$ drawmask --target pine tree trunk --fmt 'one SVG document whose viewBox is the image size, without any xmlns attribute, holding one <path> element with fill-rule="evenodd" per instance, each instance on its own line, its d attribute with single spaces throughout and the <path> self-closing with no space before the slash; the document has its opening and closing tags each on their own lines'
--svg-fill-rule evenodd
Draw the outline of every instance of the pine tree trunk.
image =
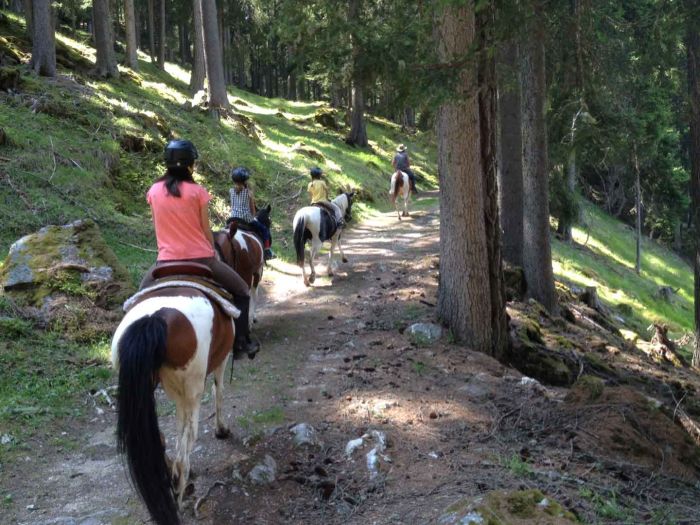
<svg viewBox="0 0 700 525">
<path fill-rule="evenodd" d="M 498 176 L 500 220 L 503 233 L 503 258 L 515 266 L 523 266 L 523 198 L 522 153 L 520 106 L 520 95 L 517 83 L 517 45 L 513 40 L 505 43 L 499 51 L 501 64 L 498 96 L 499 133 L 498 150 L 499 163 Z"/>
<path fill-rule="evenodd" d="M 501 344 L 495 345 L 495 341 L 500 341 L 503 334 L 495 334 L 492 319 L 492 310 L 499 310 L 500 326 L 505 319 L 504 305 L 492 304 L 492 295 L 489 244 L 499 240 L 487 238 L 493 227 L 497 225 L 497 217 L 490 216 L 491 225 L 487 225 L 487 218 L 493 211 L 493 204 L 486 202 L 488 192 L 492 192 L 495 200 L 495 180 L 490 184 L 486 178 L 495 176 L 493 162 L 486 160 L 492 156 L 493 128 L 487 119 L 494 117 L 487 97 L 476 96 L 477 84 L 477 66 L 469 62 L 460 75 L 455 87 L 454 98 L 439 107 L 437 122 L 438 148 L 438 169 L 441 189 L 440 196 L 441 217 L 440 226 L 440 277 L 437 307 L 439 318 L 448 325 L 456 340 L 468 344 L 471 348 L 488 353 L 501 353 Z M 438 56 L 441 62 L 452 62 L 455 56 L 466 56 L 476 38 L 475 17 L 471 7 L 448 6 L 436 16 Z"/>
<path fill-rule="evenodd" d="M 219 108 L 228 108 L 229 106 L 223 70 L 223 60 L 219 38 L 217 15 L 216 0 L 202 0 L 202 9 L 204 32 L 204 38 L 206 58 L 207 74 L 209 89 L 209 102 L 210 108 L 217 116 Z"/>
<path fill-rule="evenodd" d="M 189 88 L 191 93 L 196 93 L 204 88 L 204 82 L 206 75 L 206 58 L 204 44 L 204 39 L 202 13 L 202 0 L 193 0 L 193 47 L 194 53 L 193 64 Z"/>
<path fill-rule="evenodd" d="M 126 65 L 133 70 L 138 70 L 137 45 L 136 28 L 134 4 L 134 0 L 124 0 L 125 25 L 126 41 Z"/>
<path fill-rule="evenodd" d="M 154 0 L 147 0 L 148 20 L 149 53 L 151 58 L 151 63 L 155 63 L 157 59 L 156 55 L 155 38 L 155 13 Z"/>
<path fill-rule="evenodd" d="M 33 26 L 32 22 L 33 14 L 33 9 L 32 0 L 22 0 L 23 12 L 25 17 L 26 27 L 26 34 L 31 43 L 33 36 Z"/>
<path fill-rule="evenodd" d="M 33 0 L 32 5 L 32 27 L 33 33 L 31 67 L 38 74 L 43 76 L 52 77 L 56 76 L 56 65 L 55 32 L 54 32 L 51 0 Z"/>
<path fill-rule="evenodd" d="M 101 77 L 108 78 L 116 77 L 119 75 L 114 49 L 114 35 L 112 27 L 112 21 L 109 0 L 93 0 L 93 14 L 95 33 L 96 59 L 96 74 Z"/>
<path fill-rule="evenodd" d="M 693 367 L 700 368 L 700 36 L 696 22 L 697 18 L 691 15 L 692 11 L 687 14 L 687 42 L 688 80 L 690 115 L 690 145 L 691 177 L 692 219 L 694 226 L 695 247 L 694 266 L 694 294 L 695 346 L 692 361 Z"/>
<path fill-rule="evenodd" d="M 165 0 L 159 0 L 158 32 L 158 67 L 164 70 L 166 53 L 166 17 Z"/>
<path fill-rule="evenodd" d="M 524 235 L 523 240 L 523 266 L 528 296 L 537 300 L 551 313 L 556 309 L 556 302 L 552 265 L 549 226 L 549 208 L 547 135 L 544 104 L 546 93 L 544 45 L 544 35 L 545 27 L 542 7 L 539 0 L 535 0 L 533 3 L 534 11 L 528 15 L 526 35 L 520 55 L 521 71 L 521 112 L 522 138 Z"/>
<path fill-rule="evenodd" d="M 641 191 L 640 172 L 637 154 L 635 149 L 634 155 L 635 173 L 635 198 L 636 218 L 635 222 L 636 244 L 636 250 L 635 271 L 638 276 L 641 272 L 641 253 L 642 231 L 642 206 Z"/>
<path fill-rule="evenodd" d="M 364 96 L 362 83 L 358 81 L 353 84 L 352 95 L 352 104 L 351 129 L 346 141 L 350 144 L 361 147 L 366 147 L 368 144 L 368 140 L 364 115 Z"/>
</svg>

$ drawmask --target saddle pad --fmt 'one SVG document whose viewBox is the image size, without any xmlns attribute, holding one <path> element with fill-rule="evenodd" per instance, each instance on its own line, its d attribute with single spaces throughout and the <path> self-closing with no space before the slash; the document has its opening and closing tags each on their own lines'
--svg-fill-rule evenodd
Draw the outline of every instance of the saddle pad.
<svg viewBox="0 0 700 525">
<path fill-rule="evenodd" d="M 173 287 L 181 287 L 192 288 L 201 291 L 211 300 L 218 304 L 226 314 L 232 318 L 237 319 L 240 315 L 240 310 L 233 305 L 230 301 L 231 297 L 226 291 L 213 287 L 213 285 L 200 280 L 190 280 L 185 277 L 175 279 L 162 279 L 147 288 L 139 291 L 124 302 L 123 309 L 126 312 L 140 302 L 147 294 L 161 289 Z"/>
</svg>

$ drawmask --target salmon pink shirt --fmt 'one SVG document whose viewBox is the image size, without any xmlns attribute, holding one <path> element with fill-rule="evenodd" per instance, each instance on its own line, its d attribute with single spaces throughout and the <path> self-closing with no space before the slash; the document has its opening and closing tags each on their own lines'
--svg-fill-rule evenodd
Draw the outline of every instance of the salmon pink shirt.
<svg viewBox="0 0 700 525">
<path fill-rule="evenodd" d="M 207 190 L 198 184 L 184 181 L 179 184 L 180 197 L 176 197 L 169 194 L 164 181 L 158 181 L 150 188 L 147 194 L 147 201 L 151 207 L 155 228 L 158 250 L 158 261 L 206 258 L 214 257 L 214 250 L 201 227 L 201 208 L 207 206 L 211 198 Z"/>
</svg>

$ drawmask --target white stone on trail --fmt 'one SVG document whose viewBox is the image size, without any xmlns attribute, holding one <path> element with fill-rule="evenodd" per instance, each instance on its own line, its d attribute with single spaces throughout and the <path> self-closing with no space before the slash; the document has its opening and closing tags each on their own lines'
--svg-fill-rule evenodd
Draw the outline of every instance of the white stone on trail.
<svg viewBox="0 0 700 525">
<path fill-rule="evenodd" d="M 359 438 L 349 441 L 345 448 L 345 452 L 348 457 L 351 457 L 354 451 L 362 447 L 366 442 L 370 440 L 374 441 L 375 445 L 366 455 L 366 462 L 370 479 L 374 479 L 379 474 L 381 467 L 381 461 L 390 463 L 391 459 L 383 453 L 387 445 L 386 433 L 373 429 Z"/>
<path fill-rule="evenodd" d="M 12 435 L 8 434 L 3 434 L 0 438 L 0 444 L 5 445 L 12 443 L 14 441 L 14 437 Z"/>
<path fill-rule="evenodd" d="M 307 423 L 300 423 L 290 428 L 290 432 L 294 435 L 294 442 L 296 446 L 311 445 L 316 445 L 318 442 L 315 429 Z"/>
<path fill-rule="evenodd" d="M 408 328 L 408 334 L 418 336 L 424 338 L 429 342 L 433 342 L 439 340 L 442 334 L 442 327 L 436 324 L 430 323 L 415 323 Z"/>
<path fill-rule="evenodd" d="M 271 483 L 276 479 L 277 465 L 274 459 L 270 455 L 266 455 L 262 463 L 257 464 L 249 473 L 248 476 L 249 481 L 258 485 L 262 485 Z"/>
</svg>

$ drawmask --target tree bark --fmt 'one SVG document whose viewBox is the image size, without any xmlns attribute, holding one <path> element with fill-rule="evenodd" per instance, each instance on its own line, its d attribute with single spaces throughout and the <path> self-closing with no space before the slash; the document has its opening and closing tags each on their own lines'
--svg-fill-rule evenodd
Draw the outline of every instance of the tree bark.
<svg viewBox="0 0 700 525">
<path fill-rule="evenodd" d="M 38 74 L 43 76 L 52 77 L 56 76 L 56 65 L 55 34 L 53 23 L 51 0 L 33 0 L 32 5 L 33 12 L 32 17 L 33 22 L 32 27 L 33 33 L 31 67 Z"/>
<path fill-rule="evenodd" d="M 690 147 L 691 177 L 692 217 L 694 225 L 695 248 L 694 261 L 694 298 L 695 344 L 692 360 L 693 367 L 700 368 L 700 37 L 696 22 L 696 17 L 692 15 L 692 8 L 687 14 L 687 42 L 688 82 L 690 114 Z M 692 6 L 695 2 L 687 2 Z"/>
<path fill-rule="evenodd" d="M 155 15 L 154 0 L 147 0 L 148 20 L 149 53 L 151 58 L 151 62 L 155 63 L 157 59 L 156 57 L 155 36 Z"/>
<path fill-rule="evenodd" d="M 114 49 L 114 35 L 113 31 L 109 0 L 93 0 L 93 13 L 95 32 L 96 60 L 96 74 L 101 77 L 108 78 L 116 77 L 119 75 Z"/>
<path fill-rule="evenodd" d="M 126 65 L 133 70 L 138 70 L 137 46 L 136 29 L 134 4 L 134 0 L 124 0 L 125 25 L 126 41 Z"/>
<path fill-rule="evenodd" d="M 364 80 L 362 72 L 359 69 L 359 58 L 362 52 L 360 41 L 356 31 L 351 28 L 352 62 L 353 71 L 352 76 L 352 105 L 351 128 L 346 140 L 350 144 L 362 147 L 368 146 L 368 140 L 364 115 L 365 106 L 364 91 Z M 361 0 L 349 0 L 348 9 L 348 21 L 351 26 L 357 26 L 360 22 Z"/>
<path fill-rule="evenodd" d="M 517 80 L 517 45 L 514 40 L 505 43 L 499 51 L 501 65 L 499 79 L 498 102 L 499 130 L 498 155 L 499 159 L 498 168 L 498 197 L 501 226 L 503 233 L 503 258 L 513 265 L 522 266 L 523 262 L 523 197 L 522 150 L 520 108 L 520 95 Z"/>
<path fill-rule="evenodd" d="M 216 0 L 202 0 L 202 9 L 207 72 L 208 83 L 209 87 L 209 101 L 210 109 L 218 115 L 218 109 L 223 108 L 228 108 L 229 106 L 223 70 L 223 61 L 219 39 L 217 16 Z"/>
<path fill-rule="evenodd" d="M 158 33 L 158 67 L 163 70 L 165 65 L 166 47 L 166 17 L 165 0 L 159 0 Z"/>
<path fill-rule="evenodd" d="M 33 26 L 32 22 L 33 14 L 33 9 L 32 0 L 22 0 L 23 11 L 25 18 L 26 30 L 26 34 L 30 41 L 32 40 L 33 36 Z"/>
<path fill-rule="evenodd" d="M 437 123 L 441 218 L 440 225 L 440 276 L 438 298 L 438 317 L 449 326 L 455 339 L 477 350 L 501 357 L 505 336 L 502 332 L 505 320 L 505 313 L 502 302 L 493 302 L 499 284 L 491 282 L 492 277 L 500 272 L 500 260 L 494 269 L 490 268 L 493 243 L 498 244 L 498 237 L 489 239 L 498 222 L 497 216 L 493 216 L 495 205 L 495 168 L 493 164 L 493 120 L 493 101 L 488 94 L 478 95 L 479 68 L 470 62 L 459 74 L 452 99 L 442 104 L 438 112 Z M 450 63 L 468 53 L 476 38 L 475 16 L 470 2 L 467 6 L 448 5 L 436 15 L 437 50 L 441 62 Z M 492 321 L 495 310 L 499 319 L 495 326 Z M 484 81 L 488 72 L 482 69 L 480 75 Z M 488 202 L 490 192 L 494 201 Z"/>
<path fill-rule="evenodd" d="M 193 64 L 189 88 L 192 95 L 203 89 L 206 75 L 206 57 L 204 43 L 204 38 L 202 14 L 202 0 L 193 0 L 193 49 L 194 53 Z"/>
<path fill-rule="evenodd" d="M 524 236 L 523 241 L 523 266 L 528 296 L 537 300 L 551 313 L 556 309 L 556 302 L 552 265 L 549 226 L 549 208 L 547 135 L 544 103 L 546 95 L 545 64 L 544 48 L 545 22 L 542 6 L 539 0 L 535 0 L 532 4 L 533 8 L 526 21 L 526 31 L 520 55 L 521 71 L 521 110 L 522 136 Z"/>
<path fill-rule="evenodd" d="M 639 164 L 635 146 L 634 158 L 635 172 L 635 201 L 636 215 L 635 220 L 636 248 L 635 271 L 638 276 L 641 272 L 641 252 L 642 230 L 642 210 L 641 187 Z"/>
</svg>

